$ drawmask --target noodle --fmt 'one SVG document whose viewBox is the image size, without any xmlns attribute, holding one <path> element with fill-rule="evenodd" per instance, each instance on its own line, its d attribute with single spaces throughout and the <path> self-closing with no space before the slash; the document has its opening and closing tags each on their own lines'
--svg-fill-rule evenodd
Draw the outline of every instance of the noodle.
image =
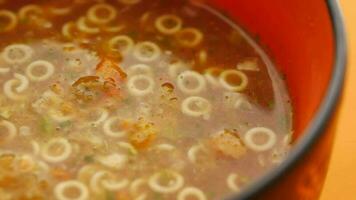
<svg viewBox="0 0 356 200">
<path fill-rule="evenodd" d="M 143 74 L 147 75 L 151 75 L 152 74 L 152 70 L 151 67 L 145 64 L 135 64 L 137 65 L 130 66 L 127 71 L 128 74 L 131 75 Z"/>
<path fill-rule="evenodd" d="M 256 127 L 249 130 L 245 133 L 244 139 L 246 146 L 255 151 L 265 151 L 271 149 L 276 143 L 277 137 L 276 139 L 276 134 L 270 129 L 263 127 Z M 260 144 L 257 144 L 254 139 L 258 134 L 262 134 L 266 136 L 267 137 L 267 141 Z"/>
<path fill-rule="evenodd" d="M 29 81 L 26 76 L 23 75 L 18 73 L 16 73 L 15 72 L 14 77 L 19 80 L 20 84 L 20 85 L 15 88 L 16 92 L 21 93 L 19 92 L 24 92 L 29 86 Z"/>
<path fill-rule="evenodd" d="M 236 181 L 238 177 L 239 176 L 235 173 L 232 173 L 228 175 L 226 182 L 229 189 L 236 192 L 240 191 L 240 189 L 238 185 L 237 186 Z"/>
<path fill-rule="evenodd" d="M 19 100 L 23 100 L 24 98 L 25 97 L 16 93 L 15 92 L 13 87 L 19 85 L 19 80 L 15 79 L 11 79 L 11 80 L 6 81 L 3 86 L 3 88 L 5 96 L 12 100 L 19 101 Z"/>
<path fill-rule="evenodd" d="M 180 30 L 181 30 L 183 23 L 181 18 L 175 15 L 169 14 L 165 15 L 163 15 L 157 18 L 155 22 L 155 26 L 157 30 L 164 34 L 165 34 L 169 35 L 174 34 Z"/>
<path fill-rule="evenodd" d="M 193 199 L 202 200 L 206 200 L 207 198 L 203 192 L 199 189 L 194 187 L 187 187 L 180 191 L 177 197 L 177 200 L 182 200 L 191 199 L 188 197 L 196 197 Z"/>
<path fill-rule="evenodd" d="M 68 140 L 64 138 L 53 138 L 48 141 L 48 142 L 44 144 L 41 150 L 41 155 L 43 158 L 45 160 L 52 163 L 58 163 L 67 160 L 70 156 L 72 152 L 72 147 Z M 51 154 L 51 152 L 52 148 L 56 148 L 55 147 L 60 149 L 61 151 L 60 153 L 56 152 L 55 154 Z M 60 147 L 60 148 L 58 147 L 59 145 Z"/>
<path fill-rule="evenodd" d="M 28 65 L 26 69 L 26 74 L 29 78 L 31 81 L 38 82 L 44 81 L 48 79 L 54 74 L 55 70 L 55 68 L 53 64 L 47 61 L 43 60 L 37 60 Z M 44 73 L 40 75 L 34 74 L 34 72 L 33 71 L 37 68 L 44 68 L 45 70 L 45 72 Z"/>
<path fill-rule="evenodd" d="M 195 28 L 185 28 L 176 33 L 176 37 L 180 45 L 187 48 L 193 48 L 197 46 L 201 43 L 203 39 L 203 35 L 200 30 L 199 30 Z"/>
<path fill-rule="evenodd" d="M 99 162 L 103 165 L 110 168 L 118 170 L 123 168 L 124 166 L 128 161 L 128 157 L 126 155 L 115 153 L 112 154 L 104 156 L 100 156 L 98 159 Z"/>
<path fill-rule="evenodd" d="M 202 117 L 206 120 L 209 116 L 210 111 L 211 113 L 211 105 L 209 101 L 201 97 L 196 96 L 192 96 L 185 99 L 184 99 L 181 105 L 181 110 L 183 114 L 194 117 Z M 191 108 L 194 106 L 196 108 Z"/>
<path fill-rule="evenodd" d="M 134 41 L 128 36 L 124 35 L 119 35 L 114 37 L 109 40 L 108 45 L 111 50 L 117 51 L 123 54 L 127 54 L 128 53 L 132 50 L 134 45 Z"/>
<path fill-rule="evenodd" d="M 18 25 L 18 21 L 16 15 L 12 12 L 8 10 L 0 10 L 0 19 L 3 18 L 5 18 L 9 20 L 8 24 L 3 26 L 0 30 L 0 32 L 8 32 L 14 29 Z"/>
<path fill-rule="evenodd" d="M 21 8 L 18 13 L 20 21 L 21 20 L 27 20 L 36 17 L 41 16 L 43 15 L 43 11 L 41 7 L 37 5 L 33 4 L 29 4 L 31 5 L 27 5 Z"/>
<path fill-rule="evenodd" d="M 98 34 L 100 31 L 100 29 L 96 27 L 89 27 L 89 26 L 86 21 L 87 19 L 84 17 L 80 17 L 77 22 L 77 26 L 78 30 L 80 30 L 82 32 L 89 34 Z"/>
<path fill-rule="evenodd" d="M 6 46 L 2 54 L 2 57 L 6 63 L 11 64 L 22 64 L 28 61 L 32 58 L 33 54 L 33 52 L 32 48 L 27 45 L 21 44 L 14 44 L 12 45 Z"/>
<path fill-rule="evenodd" d="M 88 189 L 84 184 L 79 181 L 75 180 L 66 180 L 68 181 L 63 181 L 57 184 L 54 189 L 54 193 L 55 197 L 59 200 L 88 200 L 89 198 L 89 193 Z M 71 196 L 68 196 L 68 191 L 73 191 L 73 190 L 76 192 L 74 193 L 78 195 L 74 197 Z"/>
<path fill-rule="evenodd" d="M 149 41 L 144 41 L 146 42 L 141 42 L 136 45 L 133 53 L 134 57 L 140 61 L 145 62 L 150 62 L 155 60 L 159 58 L 161 54 L 161 50 L 159 46 L 158 45 L 154 43 Z"/>
<path fill-rule="evenodd" d="M 16 127 L 12 122 L 5 120 L 1 120 L 0 123 L 0 128 L 1 126 L 7 129 L 7 133 L 4 137 L 2 133 L 2 137 L 0 138 L 0 142 L 3 141 L 7 142 L 12 140 L 16 137 L 17 133 L 17 131 Z"/>
<path fill-rule="evenodd" d="M 116 18 L 117 14 L 116 9 L 112 6 L 108 4 L 102 3 L 98 4 L 97 4 L 89 8 L 89 9 L 87 13 L 88 20 L 95 24 L 102 25 L 102 24 L 106 24 L 110 22 Z M 101 13 L 105 13 L 106 16 L 104 17 L 98 15 L 99 10 Z"/>
<path fill-rule="evenodd" d="M 243 90 L 247 87 L 248 83 L 248 77 L 242 72 L 235 70 L 226 70 L 222 72 L 219 77 L 220 82 L 223 87 L 228 90 L 233 91 L 239 92 Z M 239 78 L 240 79 L 240 83 L 235 85 L 231 83 L 229 83 L 228 78 L 230 76 L 235 76 Z"/>
<path fill-rule="evenodd" d="M 174 171 L 169 170 L 165 170 L 165 171 L 155 173 L 149 178 L 148 183 L 149 187 L 154 191 L 160 193 L 168 194 L 169 193 L 173 193 L 179 190 L 184 184 L 184 178 L 178 173 Z M 162 185 L 161 181 L 160 183 L 160 178 L 164 175 L 166 179 L 168 175 L 169 176 L 172 177 L 173 181 L 169 181 L 169 185 Z"/>
<path fill-rule="evenodd" d="M 177 85 L 178 87 L 183 93 L 191 95 L 197 94 L 201 92 L 206 89 L 206 82 L 203 76 L 198 73 L 199 72 L 191 71 L 185 71 L 180 74 L 177 79 Z"/>
<path fill-rule="evenodd" d="M 105 134 L 111 137 L 118 138 L 122 137 L 126 135 L 126 132 L 124 131 L 119 131 L 119 130 L 117 131 L 113 130 L 112 127 L 113 125 L 118 123 L 119 119 L 120 118 L 114 117 L 112 117 L 104 121 L 103 130 Z"/>
<path fill-rule="evenodd" d="M 155 84 L 153 79 L 150 77 L 146 75 L 141 74 L 139 75 L 135 75 L 130 78 L 129 79 L 127 83 L 127 87 L 129 91 L 130 94 L 134 96 L 138 96 L 140 97 L 145 96 L 151 93 L 153 93 Z M 141 85 L 139 86 L 138 85 L 140 81 L 141 83 Z M 140 87 L 141 86 L 141 89 Z"/>
</svg>

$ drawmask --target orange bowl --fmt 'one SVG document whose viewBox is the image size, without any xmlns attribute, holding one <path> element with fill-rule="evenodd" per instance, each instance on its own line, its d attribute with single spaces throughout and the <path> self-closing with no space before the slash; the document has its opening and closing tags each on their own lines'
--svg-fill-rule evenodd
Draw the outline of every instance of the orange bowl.
<svg viewBox="0 0 356 200">
<path fill-rule="evenodd" d="M 285 74 L 287 84 L 293 102 L 294 112 L 294 147 L 286 161 L 274 170 L 254 183 L 239 195 L 233 195 L 227 199 L 239 199 L 308 200 L 318 199 L 326 174 L 334 137 L 334 123 L 337 117 L 337 110 L 344 79 L 346 56 L 346 49 L 344 28 L 339 6 L 336 1 L 331 0 L 327 1 L 321 0 L 292 0 L 288 1 L 282 0 L 210 0 L 210 4 L 228 15 L 257 39 L 272 59 L 281 72 Z"/>
</svg>

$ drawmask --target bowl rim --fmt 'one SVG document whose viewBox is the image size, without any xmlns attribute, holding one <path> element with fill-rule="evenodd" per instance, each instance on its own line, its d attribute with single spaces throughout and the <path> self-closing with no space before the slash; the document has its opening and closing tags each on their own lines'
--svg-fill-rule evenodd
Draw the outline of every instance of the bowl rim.
<svg viewBox="0 0 356 200">
<path fill-rule="evenodd" d="M 332 76 L 328 84 L 327 91 L 322 100 L 318 110 L 309 124 L 302 137 L 295 146 L 286 160 L 280 165 L 253 184 L 245 189 L 239 194 L 230 196 L 227 200 L 252 200 L 256 195 L 261 193 L 266 190 L 271 186 L 278 182 L 278 179 L 287 174 L 310 150 L 316 142 L 323 134 L 335 111 L 340 99 L 344 82 L 344 78 L 346 70 L 347 54 L 346 33 L 341 8 L 338 1 L 334 0 L 327 0 L 326 2 L 330 18 L 332 24 L 334 43 L 334 53 L 333 51 L 334 58 Z"/>
</svg>

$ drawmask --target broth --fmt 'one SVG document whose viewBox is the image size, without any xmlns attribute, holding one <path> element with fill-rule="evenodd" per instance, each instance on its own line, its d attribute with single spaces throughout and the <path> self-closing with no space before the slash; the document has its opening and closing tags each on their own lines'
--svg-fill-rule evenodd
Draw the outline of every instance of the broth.
<svg viewBox="0 0 356 200">
<path fill-rule="evenodd" d="M 96 1 L 73 0 L 69 1 L 1 1 L 0 18 L 0 85 L 2 89 L 0 96 L 0 197 L 6 199 L 56 199 L 60 200 L 113 199 L 169 199 L 188 200 L 221 199 L 232 193 L 237 193 L 280 163 L 289 152 L 292 129 L 292 110 L 289 96 L 282 77 L 276 70 L 262 50 L 247 34 L 221 14 L 204 4 L 192 1 L 136 0 Z"/>
</svg>

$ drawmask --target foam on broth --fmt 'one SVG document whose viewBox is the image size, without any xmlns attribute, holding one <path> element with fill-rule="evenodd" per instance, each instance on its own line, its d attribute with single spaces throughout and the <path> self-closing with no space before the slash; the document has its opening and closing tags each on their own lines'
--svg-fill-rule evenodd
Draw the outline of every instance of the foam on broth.
<svg viewBox="0 0 356 200">
<path fill-rule="evenodd" d="M 154 0 L 77 1 L 3 1 L 0 12 L 0 83 L 2 90 L 0 97 L 0 196 L 10 199 L 172 199 L 220 199 L 234 192 L 238 192 L 283 161 L 290 148 L 289 140 L 292 130 L 292 112 L 289 96 L 282 77 L 262 49 L 247 34 L 221 14 L 206 5 L 177 0 L 171 1 Z"/>
</svg>

